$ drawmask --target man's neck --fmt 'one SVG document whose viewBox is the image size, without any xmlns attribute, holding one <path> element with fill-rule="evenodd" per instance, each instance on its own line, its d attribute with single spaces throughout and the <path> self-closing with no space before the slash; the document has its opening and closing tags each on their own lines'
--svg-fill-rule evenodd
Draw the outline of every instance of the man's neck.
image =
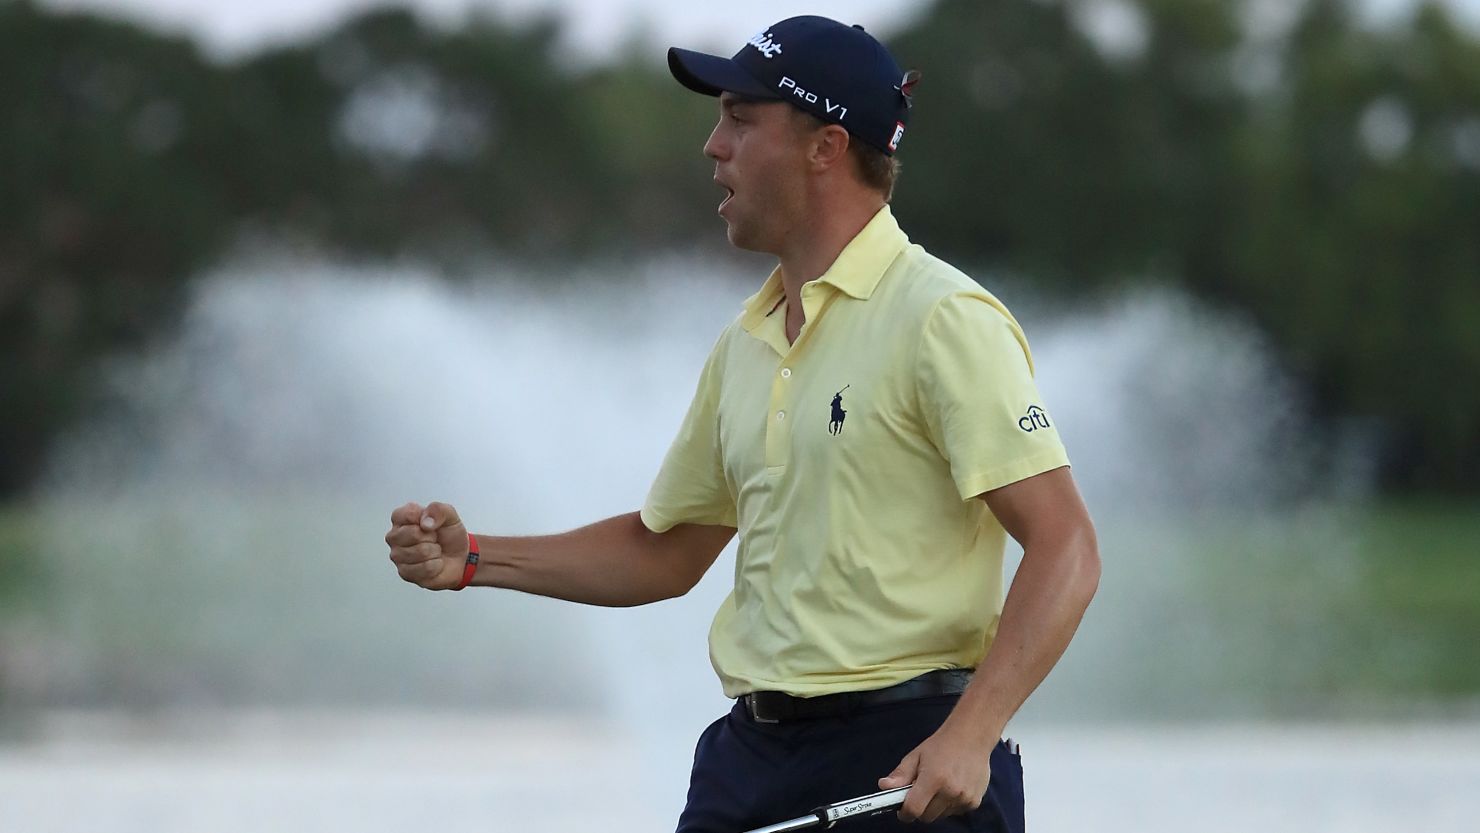
<svg viewBox="0 0 1480 833">
<path fill-rule="evenodd" d="M 796 316 L 799 325 L 802 316 L 801 289 L 804 284 L 818 278 L 828 270 L 844 249 L 884 206 L 882 199 L 856 201 L 835 210 L 815 212 L 813 223 L 796 228 L 779 254 L 782 283 L 788 306 L 788 321 Z"/>
</svg>

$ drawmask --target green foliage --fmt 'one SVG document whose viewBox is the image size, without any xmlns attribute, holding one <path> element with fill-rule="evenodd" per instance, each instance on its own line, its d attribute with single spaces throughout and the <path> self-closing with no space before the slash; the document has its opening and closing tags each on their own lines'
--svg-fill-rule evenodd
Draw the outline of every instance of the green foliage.
<svg viewBox="0 0 1480 833">
<path fill-rule="evenodd" d="M 186 101 L 217 83 L 217 74 L 202 64 L 189 44 L 92 18 L 45 16 L 24 3 L 0 5 L 0 158 L 0 338 L 5 360 L 0 366 L 0 490 L 17 488 L 34 473 L 42 440 L 78 405 L 82 372 L 90 359 L 113 346 L 141 338 L 169 319 L 184 276 L 222 243 L 230 205 L 187 141 L 170 145 Z"/>
<path fill-rule="evenodd" d="M 1383 417 L 1397 439 L 1389 468 L 1395 484 L 1475 488 L 1480 461 L 1480 390 L 1464 381 L 1480 374 L 1480 369 L 1480 139 L 1480 44 L 1460 31 L 1435 6 L 1424 7 L 1411 29 L 1374 32 L 1352 30 L 1336 3 L 1315 2 L 1294 33 L 1281 106 L 1241 138 L 1251 173 L 1228 237 L 1233 299 L 1253 310 L 1315 382 L 1332 409 Z M 1409 132 L 1406 141 L 1374 154 L 1385 120 L 1395 120 L 1387 129 Z"/>
<path fill-rule="evenodd" d="M 1480 691 L 1480 645 L 1473 637 L 1480 629 L 1480 558 L 1480 517 L 1471 505 L 1456 500 L 1411 499 L 1383 503 L 1365 521 L 1363 538 L 1364 594 L 1356 612 L 1372 642 L 1384 649 L 1374 659 L 1375 666 L 1396 670 L 1386 682 L 1390 689 L 1401 692 L 1423 691 L 1455 697 Z"/>
<path fill-rule="evenodd" d="M 1357 28 L 1342 2 L 1309 2 L 1285 41 L 1270 46 L 1244 36 L 1237 5 L 1197 0 L 1142 0 L 1146 45 L 1138 57 L 1106 57 L 1073 25 L 1063 4 L 949 2 L 891 42 L 897 52 L 925 62 L 917 117 L 903 156 L 907 172 L 896 201 L 916 237 L 955 258 L 1025 273 L 1069 293 L 1130 280 L 1168 280 L 1248 312 L 1274 336 L 1289 363 L 1307 378 L 1326 413 L 1379 418 L 1391 441 L 1382 470 L 1390 486 L 1476 490 L 1480 483 L 1480 386 L 1459 381 L 1480 378 L 1480 65 L 1480 45 L 1433 5 L 1422 6 L 1410 26 L 1374 31 Z"/>
<path fill-rule="evenodd" d="M 1287 35 L 1249 35 L 1243 5 L 1212 0 L 1133 0 L 1145 27 L 1140 48 L 1120 49 L 1087 36 L 1065 2 L 941 0 L 913 25 L 886 38 L 905 64 L 923 69 L 895 205 L 914 238 L 956 261 L 1030 276 L 1050 290 L 1071 295 L 1133 281 L 1170 281 L 1253 315 L 1315 391 L 1326 416 L 1373 418 L 1390 440 L 1381 468 L 1389 486 L 1473 492 L 1480 486 L 1480 267 L 1480 42 L 1428 3 L 1409 22 L 1379 31 L 1359 27 L 1342 1 L 1303 2 Z M 715 112 L 713 101 L 679 90 L 662 65 L 662 47 L 636 40 L 608 65 L 580 72 L 562 64 L 555 20 L 515 26 L 485 18 L 453 32 L 430 29 L 405 10 L 374 10 L 316 39 L 222 66 L 204 59 L 191 43 L 100 18 L 0 0 L 0 454 L 0 494 L 31 483 L 49 437 L 87 404 L 88 372 L 98 358 L 170 328 L 186 281 L 229 250 L 267 238 L 349 255 L 447 257 L 479 252 L 564 260 L 720 242 L 719 228 L 706 208 L 717 200 L 700 149 Z"/>
<path fill-rule="evenodd" d="M 25 595 L 41 585 L 41 559 L 37 558 L 38 525 L 34 519 L 32 507 L 22 504 L 2 504 L 0 508 L 0 610 L 13 611 L 27 606 Z"/>
<path fill-rule="evenodd" d="M 7 676 L 13 673 L 14 663 L 8 662 L 9 654 L 18 648 L 9 641 L 15 638 L 9 626 L 25 615 L 33 615 L 46 606 L 45 595 L 51 588 L 44 575 L 45 560 L 39 556 L 40 530 L 30 507 L 20 504 L 0 504 L 0 732 L 4 729 L 6 712 L 13 687 Z"/>
<path fill-rule="evenodd" d="M 1210 689 L 1257 696 L 1276 712 L 1321 714 L 1361 713 L 1390 704 L 1423 702 L 1440 708 L 1471 709 L 1480 686 L 1480 598 L 1475 591 L 1480 584 L 1480 517 L 1466 501 L 1431 496 L 1383 500 L 1339 515 L 1200 527 L 1185 542 L 1187 560 L 1199 573 L 1199 604 L 1206 604 L 1214 633 L 1228 635 L 1214 647 L 1215 667 L 1205 681 Z"/>
<path fill-rule="evenodd" d="M 1074 26 L 1063 6 L 1031 2 L 991 3 L 950 0 L 912 30 L 890 40 L 895 51 L 925 69 L 907 147 L 901 154 L 908 172 L 896 202 L 923 242 L 963 260 L 1003 264 L 1064 289 L 1079 289 L 1133 275 L 1182 276 L 1209 261 L 1207 228 L 1230 199 L 1229 145 L 1244 107 L 1227 77 L 1216 69 L 1239 42 L 1227 4 L 1203 2 L 1148 2 L 1149 40 L 1139 59 L 1109 60 Z"/>
</svg>

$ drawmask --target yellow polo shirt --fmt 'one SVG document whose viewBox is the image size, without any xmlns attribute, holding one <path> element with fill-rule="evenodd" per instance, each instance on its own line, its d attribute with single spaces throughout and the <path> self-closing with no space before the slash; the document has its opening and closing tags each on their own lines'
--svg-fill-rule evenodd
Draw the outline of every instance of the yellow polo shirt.
<svg viewBox="0 0 1480 833">
<path fill-rule="evenodd" d="M 784 336 L 785 303 L 778 269 L 750 299 L 739 318 L 723 331 L 702 370 L 697 392 L 640 513 L 645 525 L 658 533 L 684 522 L 738 527 L 739 543 L 733 590 L 715 616 L 709 637 L 711 659 L 727 696 L 768 689 L 806 696 L 885 687 L 934 669 L 977 666 L 995 633 L 1002 606 L 1005 533 L 978 494 L 1068 464 L 1057 430 L 1034 384 L 1031 355 L 1020 327 L 1000 301 L 960 272 L 909 242 L 886 205 L 847 246 L 827 272 L 801 289 L 806 322 L 793 345 Z"/>
</svg>

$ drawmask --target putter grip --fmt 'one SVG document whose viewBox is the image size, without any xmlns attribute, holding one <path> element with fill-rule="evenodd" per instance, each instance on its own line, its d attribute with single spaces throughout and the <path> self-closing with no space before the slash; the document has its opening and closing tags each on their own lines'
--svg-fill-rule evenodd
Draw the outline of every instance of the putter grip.
<svg viewBox="0 0 1480 833">
<path fill-rule="evenodd" d="M 840 821 L 851 818 L 873 816 L 897 808 L 904 803 L 910 786 L 905 786 L 868 795 L 821 807 L 815 811 L 826 828 L 830 828 Z"/>
</svg>

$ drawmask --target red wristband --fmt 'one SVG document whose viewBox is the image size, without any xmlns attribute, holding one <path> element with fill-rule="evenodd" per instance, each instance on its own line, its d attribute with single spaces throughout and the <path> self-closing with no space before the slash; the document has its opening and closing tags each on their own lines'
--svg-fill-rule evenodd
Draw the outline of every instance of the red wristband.
<svg viewBox="0 0 1480 833">
<path fill-rule="evenodd" d="M 468 533 L 469 549 L 463 574 L 460 583 L 453 589 L 462 590 L 469 585 L 476 571 L 480 553 L 477 540 L 473 534 Z"/>
</svg>

